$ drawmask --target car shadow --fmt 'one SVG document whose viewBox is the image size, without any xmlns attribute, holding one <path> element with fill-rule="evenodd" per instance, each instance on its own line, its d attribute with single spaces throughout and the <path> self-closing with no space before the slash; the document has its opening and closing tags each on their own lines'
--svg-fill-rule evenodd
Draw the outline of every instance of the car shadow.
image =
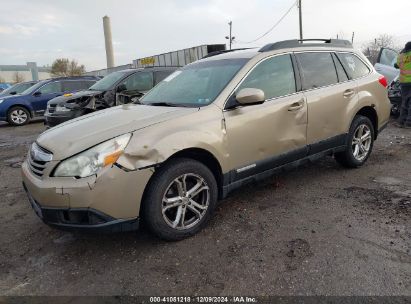
<svg viewBox="0 0 411 304">
<path fill-rule="evenodd" d="M 7 122 L 0 121 L 0 128 L 5 128 L 3 129 L 12 128 L 19 128 L 32 125 L 44 124 L 44 120 L 40 118 L 41 119 L 35 119 L 31 120 L 28 124 L 21 126 L 15 126 L 11 125 Z"/>
</svg>

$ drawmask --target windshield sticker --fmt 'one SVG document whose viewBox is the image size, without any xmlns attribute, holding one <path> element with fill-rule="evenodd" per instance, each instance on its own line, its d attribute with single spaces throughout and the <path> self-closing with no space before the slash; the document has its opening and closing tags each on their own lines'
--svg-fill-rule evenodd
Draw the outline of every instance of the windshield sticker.
<svg viewBox="0 0 411 304">
<path fill-rule="evenodd" d="M 352 71 L 356 71 L 355 70 L 356 65 L 354 59 L 351 57 L 346 57 L 347 63 L 349 67 Z"/>
<path fill-rule="evenodd" d="M 163 80 L 163 81 L 168 82 L 170 81 L 180 74 L 182 71 L 177 71 L 173 73 Z"/>
</svg>

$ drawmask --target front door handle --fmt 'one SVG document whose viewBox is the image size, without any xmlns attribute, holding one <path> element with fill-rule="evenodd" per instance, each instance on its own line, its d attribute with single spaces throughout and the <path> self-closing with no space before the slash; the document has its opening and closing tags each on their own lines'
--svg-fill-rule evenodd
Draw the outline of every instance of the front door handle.
<svg viewBox="0 0 411 304">
<path fill-rule="evenodd" d="M 301 99 L 301 100 L 290 105 L 290 108 L 289 106 L 288 111 L 296 111 L 304 107 L 304 99 Z"/>
<path fill-rule="evenodd" d="M 348 98 L 355 94 L 355 91 L 352 89 L 347 89 L 343 94 L 344 97 L 347 98 Z"/>
</svg>

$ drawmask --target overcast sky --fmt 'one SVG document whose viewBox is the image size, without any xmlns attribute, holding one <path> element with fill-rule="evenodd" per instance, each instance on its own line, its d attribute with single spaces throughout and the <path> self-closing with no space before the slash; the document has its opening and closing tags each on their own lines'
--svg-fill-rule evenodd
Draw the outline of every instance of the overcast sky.
<svg viewBox="0 0 411 304">
<path fill-rule="evenodd" d="M 51 64 L 55 58 L 63 57 L 74 58 L 86 66 L 87 71 L 106 67 L 102 18 L 105 14 L 111 17 L 113 39 L 116 65 L 130 63 L 133 59 L 203 44 L 226 43 L 225 37 L 228 33 L 228 21 L 233 20 L 233 33 L 238 41 L 251 41 L 267 31 L 284 13 L 293 4 L 293 0 L 156 0 L 24 0 L 0 0 L 0 64 L 24 64 L 28 61 L 35 61 L 40 65 Z M 411 39 L 411 0 L 376 1 L 372 0 L 303 0 L 304 38 L 326 38 L 340 36 L 351 40 L 351 33 L 355 31 L 355 41 L 357 46 L 381 33 L 395 35 L 399 44 Z M 295 6 L 291 12 L 276 29 L 262 39 L 252 44 L 235 43 L 235 47 L 243 47 L 260 46 L 272 41 L 298 38 L 298 12 Z"/>
</svg>

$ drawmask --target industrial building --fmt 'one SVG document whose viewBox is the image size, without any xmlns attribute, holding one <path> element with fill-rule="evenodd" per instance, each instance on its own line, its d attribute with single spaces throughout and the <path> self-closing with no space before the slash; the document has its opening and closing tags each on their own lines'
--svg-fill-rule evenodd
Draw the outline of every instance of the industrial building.
<svg viewBox="0 0 411 304">
<path fill-rule="evenodd" d="M 29 62 L 25 65 L 0 65 L 0 81 L 10 83 L 15 83 L 18 76 L 19 78 L 19 82 L 26 81 L 37 80 L 41 80 L 51 78 L 51 67 L 37 67 L 37 64 L 34 62 Z"/>
<path fill-rule="evenodd" d="M 131 68 L 158 67 L 181 67 L 185 65 L 198 60 L 213 52 L 222 51 L 226 49 L 225 44 L 211 44 L 209 45 L 203 45 L 184 49 L 165 53 L 142 58 L 137 59 L 133 60 L 131 64 L 128 64 L 105 69 L 96 70 L 87 72 L 83 75 L 96 76 L 105 76 L 113 72 Z"/>
</svg>

